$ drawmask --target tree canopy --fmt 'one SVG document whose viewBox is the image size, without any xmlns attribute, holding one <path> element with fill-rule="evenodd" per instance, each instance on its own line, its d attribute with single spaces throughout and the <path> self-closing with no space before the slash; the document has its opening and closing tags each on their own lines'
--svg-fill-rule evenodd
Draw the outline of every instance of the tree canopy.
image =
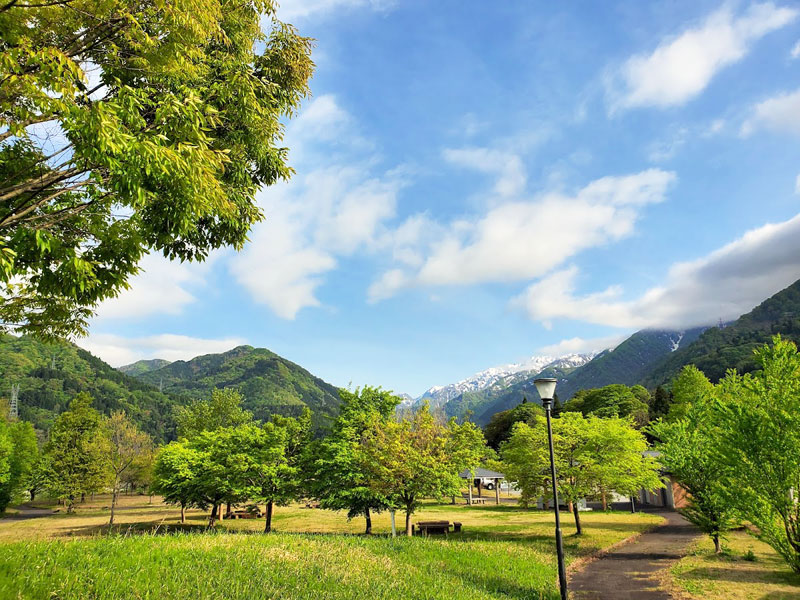
<svg viewBox="0 0 800 600">
<path fill-rule="evenodd" d="M 601 388 L 582 390 L 577 392 L 563 407 L 564 412 L 580 412 L 585 416 L 594 415 L 600 417 L 618 416 L 623 417 L 631 416 L 639 427 L 647 423 L 650 395 L 644 387 L 637 385 L 631 387 L 621 384 L 611 384 Z"/>
<path fill-rule="evenodd" d="M 284 119 L 293 115 L 306 93 L 313 66 L 310 57 L 311 41 L 276 18 L 274 0 L 200 0 L 190 3 L 143 3 L 130 0 L 65 0 L 58 2 L 24 2 L 12 0 L 0 8 L 0 267 L 0 324 L 45 335 L 84 333 L 94 305 L 124 289 L 144 254 L 157 251 L 172 259 L 203 260 L 211 250 L 224 246 L 242 247 L 252 225 L 263 217 L 255 201 L 256 190 L 291 175 L 286 148 L 281 147 Z"/>
</svg>

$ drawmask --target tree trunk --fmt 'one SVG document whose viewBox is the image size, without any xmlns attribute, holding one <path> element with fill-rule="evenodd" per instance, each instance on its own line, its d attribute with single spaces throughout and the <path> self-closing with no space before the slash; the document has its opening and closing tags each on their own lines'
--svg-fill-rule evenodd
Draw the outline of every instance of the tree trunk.
<svg viewBox="0 0 800 600">
<path fill-rule="evenodd" d="M 213 528 L 215 526 L 217 514 L 218 506 L 215 502 L 212 506 L 211 512 L 209 516 L 209 522 L 208 526 L 209 528 Z"/>
<path fill-rule="evenodd" d="M 372 533 L 372 521 L 370 511 L 371 510 L 367 507 L 365 510 L 366 527 L 365 532 L 366 535 L 371 535 Z"/>
<path fill-rule="evenodd" d="M 631 513 L 635 513 L 636 512 L 635 505 L 635 501 L 634 496 L 632 496 L 630 497 L 631 503 Z"/>
<path fill-rule="evenodd" d="M 567 503 L 567 509 L 569 512 L 573 512 L 573 502 L 569 501 Z"/>
<path fill-rule="evenodd" d="M 601 493 L 602 511 L 608 511 L 607 495 L 605 490 L 604 489 Z"/>
<path fill-rule="evenodd" d="M 117 502 L 118 489 L 116 481 L 112 489 L 111 511 L 110 515 L 109 526 L 112 526 L 114 522 L 116 504 Z"/>
<path fill-rule="evenodd" d="M 264 533 L 271 533 L 272 529 L 273 502 L 269 501 L 267 504 L 265 527 Z"/>
<path fill-rule="evenodd" d="M 574 516 L 576 527 L 576 535 L 582 535 L 582 529 L 580 520 L 578 502 L 572 502 L 572 511 Z"/>
<path fill-rule="evenodd" d="M 85 503 L 85 492 L 81 492 L 80 502 L 83 503 Z"/>
<path fill-rule="evenodd" d="M 408 537 L 412 537 L 412 534 L 411 513 L 410 509 L 406 509 L 406 534 Z"/>
<path fill-rule="evenodd" d="M 35 501 L 36 491 L 35 489 L 30 489 L 29 492 L 30 498 L 30 502 L 31 502 Z"/>
<path fill-rule="evenodd" d="M 185 505 L 183 502 L 181 505 L 181 515 L 180 517 L 181 521 L 180 521 L 183 525 L 185 522 Z"/>
<path fill-rule="evenodd" d="M 721 545 L 720 538 L 718 534 L 712 536 L 715 548 L 715 554 L 720 554 L 721 552 Z"/>
<path fill-rule="evenodd" d="M 229 501 L 226 506 L 226 515 L 230 515 L 232 506 L 231 507 L 231 502 Z"/>
</svg>

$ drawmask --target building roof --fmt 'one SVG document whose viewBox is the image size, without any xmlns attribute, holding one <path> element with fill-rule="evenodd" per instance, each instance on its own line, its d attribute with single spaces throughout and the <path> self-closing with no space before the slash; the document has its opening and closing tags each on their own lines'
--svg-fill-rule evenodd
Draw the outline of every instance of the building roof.
<svg viewBox="0 0 800 600">
<path fill-rule="evenodd" d="M 483 478 L 487 478 L 504 479 L 505 475 L 501 473 L 494 471 L 482 468 L 476 468 L 472 473 L 468 470 L 462 471 L 459 475 L 462 479 Z"/>
</svg>

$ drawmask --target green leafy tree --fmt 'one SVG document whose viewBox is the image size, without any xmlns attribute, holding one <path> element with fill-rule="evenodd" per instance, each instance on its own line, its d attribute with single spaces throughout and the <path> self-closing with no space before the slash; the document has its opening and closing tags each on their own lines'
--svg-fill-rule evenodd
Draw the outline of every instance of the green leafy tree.
<svg viewBox="0 0 800 600">
<path fill-rule="evenodd" d="M 10 494 L 5 491 L 10 486 L 11 478 L 11 461 L 13 453 L 13 445 L 11 436 L 8 425 L 4 418 L 0 418 L 0 513 L 4 512 L 10 500 Z"/>
<path fill-rule="evenodd" d="M 631 416 L 639 428 L 647 423 L 649 407 L 649 393 L 641 386 L 628 387 L 622 384 L 613 384 L 600 388 L 579 391 L 564 405 L 563 412 L 580 412 L 585 416 L 594 415 L 600 417 L 618 416 L 623 417 Z"/>
<path fill-rule="evenodd" d="M 211 250 L 228 245 L 241 248 L 252 225 L 263 217 L 254 197 L 258 189 L 292 175 L 281 141 L 285 119 L 292 116 L 307 93 L 313 66 L 310 57 L 311 41 L 276 19 L 273 0 L 200 0 L 190 3 L 145 3 L 128 0 L 67 0 L 55 2 L 9 1 L 0 8 L 0 287 L 0 324 L 39 334 L 62 335 L 84 332 L 94 305 L 125 288 L 144 252 L 157 251 L 172 259 L 203 260 Z M 54 132 L 55 148 L 35 145 L 31 127 L 44 127 Z"/>
<path fill-rule="evenodd" d="M 655 421 L 666 416 L 672 403 L 671 393 L 667 390 L 665 386 L 661 385 L 656 388 L 650 407 L 649 417 L 650 421 Z"/>
<path fill-rule="evenodd" d="M 716 554 L 721 551 L 721 542 L 727 532 L 737 525 L 737 513 L 729 499 L 727 488 L 732 482 L 730 469 L 718 456 L 716 451 L 720 438 L 719 420 L 714 409 L 714 397 L 710 394 L 699 398 L 683 407 L 681 417 L 668 421 L 660 420 L 650 425 L 649 432 L 657 439 L 656 448 L 661 454 L 660 461 L 688 492 L 688 506 L 679 510 L 685 517 L 713 540 Z"/>
<path fill-rule="evenodd" d="M 510 438 L 513 425 L 518 422 L 523 422 L 531 426 L 535 425 L 538 422 L 544 417 L 544 411 L 541 406 L 533 403 L 524 402 L 509 410 L 498 412 L 493 415 L 483 431 L 489 446 L 495 450 L 499 450 L 500 446 Z"/>
<path fill-rule="evenodd" d="M 559 499 L 572 504 L 577 534 L 582 534 L 578 500 L 612 490 L 626 493 L 643 487 L 650 489 L 664 486 L 658 477 L 657 466 L 652 458 L 642 455 L 647 446 L 644 436 L 635 429 L 629 419 L 589 417 L 573 412 L 566 412 L 558 419 L 553 420 L 553 439 Z M 531 427 L 524 423 L 517 423 L 508 442 L 501 448 L 507 476 L 517 482 L 522 492 L 521 501 L 525 506 L 539 498 L 551 496 L 547 432 L 544 426 Z"/>
<path fill-rule="evenodd" d="M 341 403 L 339 415 L 333 425 L 331 433 L 314 447 L 310 471 L 312 475 L 308 485 L 312 495 L 320 500 L 321 507 L 332 510 L 347 510 L 348 520 L 360 515 L 365 517 L 365 534 L 372 533 L 372 512 L 379 512 L 389 507 L 386 497 L 370 487 L 369 474 L 358 459 L 360 442 L 369 429 L 385 425 L 391 418 L 400 400 L 391 393 L 378 387 L 365 386 L 352 391 L 344 389 L 340 390 Z"/>
<path fill-rule="evenodd" d="M 152 439 L 145 433 L 140 431 L 132 421 L 125 415 L 124 411 L 114 411 L 103 423 L 104 432 L 108 443 L 104 445 L 106 452 L 105 461 L 109 466 L 111 475 L 112 497 L 109 525 L 114 525 L 115 511 L 121 484 L 126 473 L 130 471 L 137 461 L 150 454 L 153 444 Z"/>
<path fill-rule="evenodd" d="M 463 470 L 475 468 L 472 460 L 476 451 L 459 447 L 459 441 L 478 439 L 470 433 L 454 434 L 455 420 L 448 425 L 438 424 L 426 405 L 414 413 L 413 418 L 398 422 L 375 423 L 366 433 L 359 448 L 359 459 L 374 492 L 387 499 L 392 506 L 402 507 L 405 512 L 406 534 L 412 536 L 411 517 L 423 498 L 443 498 L 460 492 L 461 481 L 458 474 Z M 479 443 L 483 446 L 482 438 Z"/>
<path fill-rule="evenodd" d="M 172 442 L 159 450 L 153 467 L 153 483 L 152 490 L 161 495 L 166 503 L 179 505 L 181 510 L 181 523 L 185 523 L 185 508 L 195 505 L 201 508 L 206 508 L 206 503 L 197 503 L 197 494 L 194 486 L 197 475 L 203 468 L 203 456 L 196 450 L 190 447 L 188 441 L 184 440 L 176 442 Z"/>
<path fill-rule="evenodd" d="M 755 357 L 762 370 L 742 376 L 732 371 L 717 385 L 717 398 L 720 411 L 718 457 L 730 468 L 731 478 L 727 485 L 728 498 L 744 518 L 757 527 L 759 537 L 775 549 L 795 572 L 800 572 L 800 405 L 800 355 L 795 344 L 775 336 L 772 345 L 765 345 L 756 350 Z"/>
<path fill-rule="evenodd" d="M 241 407 L 243 397 L 236 389 L 213 389 L 209 400 L 197 400 L 184 407 L 176 407 L 176 419 L 178 436 L 184 438 L 191 438 L 205 431 L 212 431 L 225 427 L 235 427 L 252 421 L 252 414 Z"/>
<path fill-rule="evenodd" d="M 68 512 L 73 512 L 76 499 L 88 493 L 96 492 L 109 482 L 109 473 L 107 439 L 102 432 L 102 416 L 91 406 L 92 400 L 88 394 L 80 393 L 72 400 L 68 410 L 59 415 L 51 429 L 49 439 L 44 449 L 47 458 L 45 462 L 47 487 L 52 495 L 66 502 Z"/>
<path fill-rule="evenodd" d="M 704 374 L 695 365 L 687 365 L 680 372 L 671 385 L 672 403 L 667 414 L 667 420 L 677 420 L 683 418 L 687 415 L 694 404 L 703 403 L 704 399 L 713 393 L 713 385 Z"/>
<path fill-rule="evenodd" d="M 36 434 L 31 424 L 24 421 L 16 421 L 7 424 L 8 432 L 12 447 L 9 463 L 9 477 L 7 482 L 0 485 L 0 506 L 7 506 L 12 500 L 19 499 L 23 492 L 27 491 L 34 465 L 39 458 L 39 449 Z"/>
<path fill-rule="evenodd" d="M 290 447 L 293 433 L 297 426 L 283 420 L 283 424 L 267 423 L 260 427 L 253 425 L 246 425 L 230 430 L 231 438 L 229 443 L 232 448 L 238 449 L 239 455 L 234 457 L 229 469 L 239 484 L 241 497 L 262 501 L 266 504 L 265 533 L 271 533 L 274 505 L 285 505 L 297 498 L 300 489 L 299 468 L 292 458 Z M 300 451 L 294 457 L 300 456 Z"/>
</svg>

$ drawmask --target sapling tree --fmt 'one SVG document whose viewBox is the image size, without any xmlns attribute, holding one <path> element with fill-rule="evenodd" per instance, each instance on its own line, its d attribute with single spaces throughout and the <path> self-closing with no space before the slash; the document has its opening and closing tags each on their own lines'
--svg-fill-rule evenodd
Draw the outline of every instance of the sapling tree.
<svg viewBox="0 0 800 600">
<path fill-rule="evenodd" d="M 134 466 L 137 461 L 150 454 L 153 444 L 151 437 L 140 430 L 126 415 L 123 411 L 115 411 L 103 422 L 104 432 L 107 439 L 105 460 L 109 466 L 111 475 L 112 496 L 109 525 L 113 525 L 120 487 L 124 477 Z"/>
<path fill-rule="evenodd" d="M 185 508 L 194 505 L 201 509 L 207 507 L 201 499 L 198 503 L 198 495 L 194 487 L 197 475 L 203 467 L 203 456 L 193 448 L 189 447 L 189 443 L 185 440 L 171 443 L 158 450 L 153 470 L 153 491 L 161 495 L 166 503 L 179 505 L 181 510 L 180 517 L 181 523 L 185 523 Z"/>
<path fill-rule="evenodd" d="M 760 347 L 754 352 L 761 371 L 741 376 L 731 370 L 718 384 L 716 393 L 719 412 L 719 440 L 717 456 L 730 470 L 731 476 L 725 488 L 729 502 L 738 509 L 742 517 L 757 527 L 759 537 L 777 551 L 793 571 L 800 573 L 800 357 L 795 344 L 776 335 L 772 344 Z"/>
</svg>

